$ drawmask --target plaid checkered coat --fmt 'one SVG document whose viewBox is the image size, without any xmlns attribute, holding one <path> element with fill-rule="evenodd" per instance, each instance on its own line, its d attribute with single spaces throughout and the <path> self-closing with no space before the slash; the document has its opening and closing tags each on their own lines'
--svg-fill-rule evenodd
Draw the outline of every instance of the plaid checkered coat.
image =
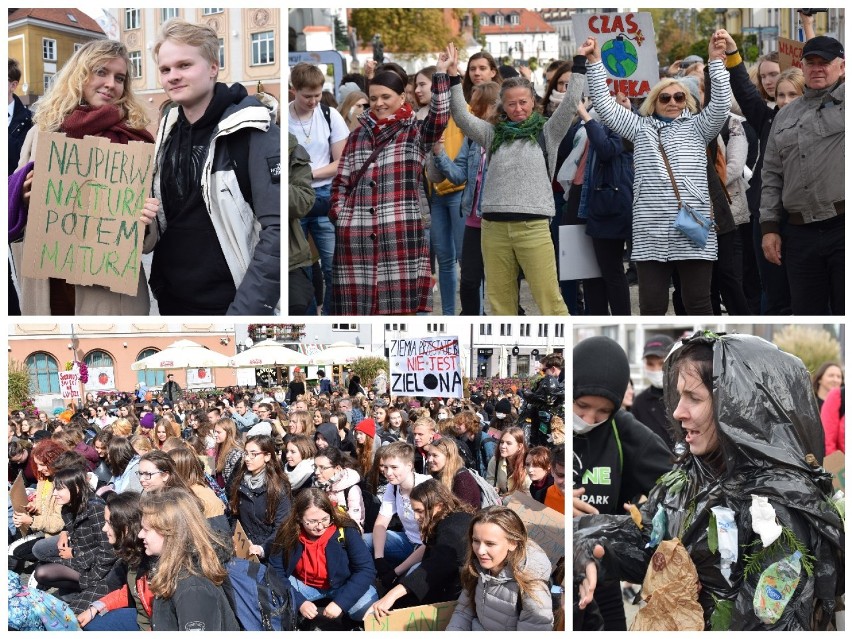
<svg viewBox="0 0 852 639">
<path fill-rule="evenodd" d="M 336 226 L 336 242 L 333 267 L 334 313 L 338 315 L 372 315 L 413 314 L 420 311 L 429 312 L 428 295 L 431 285 L 428 238 L 423 227 L 418 196 L 426 153 L 440 137 L 449 120 L 449 77 L 444 73 L 435 73 L 432 83 L 432 100 L 428 116 L 419 123 L 414 116 L 387 125 L 375 136 L 366 114 L 361 117 L 362 126 L 353 132 L 346 143 L 332 187 L 330 218 Z M 388 142 L 356 185 L 350 182 L 377 145 Z"/>
</svg>

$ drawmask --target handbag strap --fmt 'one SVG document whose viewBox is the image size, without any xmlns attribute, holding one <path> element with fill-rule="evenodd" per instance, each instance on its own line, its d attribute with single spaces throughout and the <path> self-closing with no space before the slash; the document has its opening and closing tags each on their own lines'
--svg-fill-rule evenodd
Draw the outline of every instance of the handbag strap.
<svg viewBox="0 0 852 639">
<path fill-rule="evenodd" d="M 673 187 L 679 207 L 683 206 L 679 192 L 668 158 L 661 141 L 660 127 L 657 130 L 659 149 L 663 159 L 665 166 Z"/>
</svg>

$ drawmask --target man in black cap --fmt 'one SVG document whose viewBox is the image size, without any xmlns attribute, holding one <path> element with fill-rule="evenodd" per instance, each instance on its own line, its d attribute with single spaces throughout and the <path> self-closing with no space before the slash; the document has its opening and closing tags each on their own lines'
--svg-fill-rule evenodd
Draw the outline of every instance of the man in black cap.
<svg viewBox="0 0 852 639">
<path fill-rule="evenodd" d="M 840 42 L 828 36 L 818 36 L 808 40 L 803 49 L 802 65 L 805 81 L 804 95 L 777 111 L 768 140 L 763 167 L 760 218 L 764 256 L 769 262 L 780 265 L 784 261 L 788 274 L 793 314 L 844 314 L 845 222 L 845 177 L 844 173 L 845 111 L 844 49 Z M 783 230 L 780 224 L 786 215 L 786 224 Z"/>
<path fill-rule="evenodd" d="M 644 369 L 644 376 L 650 385 L 635 397 L 631 413 L 640 421 L 663 439 L 672 451 L 674 446 L 674 439 L 667 426 L 667 421 L 663 399 L 663 363 L 673 344 L 673 339 L 666 335 L 653 335 L 646 341 L 643 353 Z"/>
<path fill-rule="evenodd" d="M 643 494 L 648 494 L 658 478 L 672 468 L 672 458 L 663 441 L 630 413 L 620 408 L 630 375 L 628 359 L 621 346 L 609 337 L 597 336 L 581 340 L 573 349 L 573 517 L 589 514 L 624 514 L 623 505 Z M 613 582 L 595 590 L 595 600 L 603 617 L 605 630 L 627 630 L 619 583 Z"/>
</svg>

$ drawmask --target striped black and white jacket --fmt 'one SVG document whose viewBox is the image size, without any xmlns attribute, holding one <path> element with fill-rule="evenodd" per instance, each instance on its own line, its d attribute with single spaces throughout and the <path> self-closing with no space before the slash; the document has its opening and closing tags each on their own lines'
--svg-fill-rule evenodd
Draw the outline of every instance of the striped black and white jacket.
<svg viewBox="0 0 852 639">
<path fill-rule="evenodd" d="M 707 178 L 707 146 L 720 132 L 727 118 L 731 102 L 731 92 L 727 71 L 722 60 L 712 60 L 709 64 L 711 84 L 711 99 L 703 111 L 694 116 L 687 108 L 672 122 L 665 122 L 652 116 L 640 116 L 618 105 L 607 88 L 605 68 L 601 62 L 588 65 L 587 76 L 590 95 L 602 122 L 611 129 L 635 143 L 634 160 L 635 167 L 632 229 L 633 243 L 632 260 L 637 261 L 671 261 L 691 259 L 715 260 L 717 255 L 716 233 L 712 231 L 704 249 L 698 249 L 673 226 L 678 210 L 678 203 L 658 145 L 658 129 L 683 201 L 705 216 L 712 214 Z"/>
</svg>

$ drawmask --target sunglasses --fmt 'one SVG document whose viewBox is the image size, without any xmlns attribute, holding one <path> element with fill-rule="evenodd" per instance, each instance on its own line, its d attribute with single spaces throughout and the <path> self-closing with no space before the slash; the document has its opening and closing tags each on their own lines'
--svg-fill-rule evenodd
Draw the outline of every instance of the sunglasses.
<svg viewBox="0 0 852 639">
<path fill-rule="evenodd" d="M 686 103 L 686 96 L 684 92 L 678 92 L 673 95 L 671 94 L 664 94 L 662 93 L 658 95 L 658 101 L 662 104 L 668 104 L 673 98 L 676 104 Z"/>
</svg>

